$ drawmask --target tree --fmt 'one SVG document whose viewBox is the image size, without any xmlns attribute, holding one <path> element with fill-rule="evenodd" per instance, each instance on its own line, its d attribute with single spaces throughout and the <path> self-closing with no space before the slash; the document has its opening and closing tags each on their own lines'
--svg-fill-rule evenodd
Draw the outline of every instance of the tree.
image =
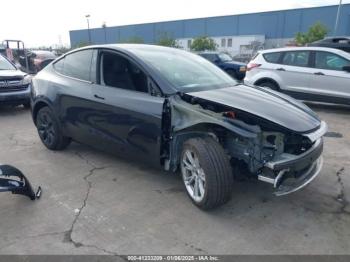
<svg viewBox="0 0 350 262">
<path fill-rule="evenodd" d="M 198 37 L 194 39 L 191 45 L 190 49 L 194 51 L 201 51 L 212 50 L 216 50 L 217 48 L 217 46 L 214 40 L 213 39 L 206 36 L 201 36 L 203 37 Z"/>
<path fill-rule="evenodd" d="M 180 45 L 179 45 L 177 40 L 175 39 L 170 35 L 166 32 L 161 32 L 159 38 L 158 42 L 155 44 L 162 46 L 172 47 L 176 48 L 180 48 Z"/>
<path fill-rule="evenodd" d="M 327 34 L 329 30 L 328 30 L 326 26 L 319 22 L 316 22 L 315 24 L 310 27 L 306 33 L 304 33 L 298 32 L 296 35 L 295 40 L 298 45 L 302 45 L 302 46 L 315 41 L 323 39 Z"/>
<path fill-rule="evenodd" d="M 121 43 L 133 43 L 140 44 L 144 43 L 144 42 L 143 38 L 142 38 L 138 36 L 132 36 L 125 40 L 122 40 Z"/>
</svg>

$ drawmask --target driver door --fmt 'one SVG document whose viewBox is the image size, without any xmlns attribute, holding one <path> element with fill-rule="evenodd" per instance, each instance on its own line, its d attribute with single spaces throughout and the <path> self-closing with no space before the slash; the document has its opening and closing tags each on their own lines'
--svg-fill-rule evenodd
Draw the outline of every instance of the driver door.
<svg viewBox="0 0 350 262">
<path fill-rule="evenodd" d="M 93 119 L 95 131 L 100 139 L 100 147 L 114 153 L 118 153 L 131 158 L 156 165 L 160 165 L 160 151 L 162 132 L 162 117 L 164 98 L 156 95 L 151 95 L 148 91 L 148 87 L 150 83 L 148 76 L 126 57 L 116 52 L 106 51 L 101 50 L 99 54 L 97 65 L 98 78 L 97 83 L 93 85 L 93 99 L 95 104 L 94 109 L 95 111 Z"/>
</svg>

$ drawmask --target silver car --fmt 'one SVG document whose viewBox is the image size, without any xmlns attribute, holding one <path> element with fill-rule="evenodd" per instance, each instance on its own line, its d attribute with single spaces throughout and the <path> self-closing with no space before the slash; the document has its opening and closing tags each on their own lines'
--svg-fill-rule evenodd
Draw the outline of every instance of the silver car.
<svg viewBox="0 0 350 262">
<path fill-rule="evenodd" d="M 247 72 L 244 80 L 245 84 L 257 85 L 270 88 L 290 95 L 298 99 L 331 103 L 350 104 L 350 54 L 340 50 L 330 48 L 314 47 L 296 47 L 292 48 L 271 49 L 259 52 L 250 62 L 247 67 Z"/>
</svg>

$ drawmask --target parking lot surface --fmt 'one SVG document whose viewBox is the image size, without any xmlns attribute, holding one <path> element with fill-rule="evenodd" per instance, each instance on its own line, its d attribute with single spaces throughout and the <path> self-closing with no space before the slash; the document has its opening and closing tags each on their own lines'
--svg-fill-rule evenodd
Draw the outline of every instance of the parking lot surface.
<svg viewBox="0 0 350 262">
<path fill-rule="evenodd" d="M 350 194 L 350 108 L 319 105 L 310 105 L 329 125 L 329 132 L 325 138 L 324 167 L 319 177 L 303 190 L 284 197 L 273 197 L 271 185 L 255 181 L 236 182 L 233 191 L 232 201 L 215 211 L 203 212 L 194 206 L 187 196 L 180 177 L 176 176 L 107 154 L 73 142 L 65 151 L 53 152 L 46 149 L 41 143 L 31 119 L 30 112 L 20 107 L 14 108 L 0 108 L 0 162 L 13 165 L 21 169 L 34 185 L 42 185 L 43 193 L 41 200 L 33 202 L 26 198 L 8 193 L 0 193 L 0 217 L 1 221 L 0 246 L 0 254 L 350 254 L 350 206 L 348 201 Z"/>
</svg>

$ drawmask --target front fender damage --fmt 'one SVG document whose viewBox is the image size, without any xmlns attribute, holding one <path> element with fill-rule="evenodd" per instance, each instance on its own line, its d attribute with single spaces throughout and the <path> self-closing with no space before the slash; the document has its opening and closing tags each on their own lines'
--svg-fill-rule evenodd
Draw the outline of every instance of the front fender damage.
<svg viewBox="0 0 350 262">
<path fill-rule="evenodd" d="M 322 121 L 321 130 L 317 130 L 312 134 L 299 134 L 254 115 L 250 115 L 237 109 L 224 106 L 208 100 L 201 99 L 185 94 L 179 94 L 168 98 L 166 102 L 169 116 L 169 127 L 167 139 L 168 151 L 165 155 L 164 169 L 176 171 L 179 161 L 183 142 L 192 137 L 203 137 L 210 136 L 221 144 L 230 159 L 232 164 L 243 163 L 245 171 L 262 181 L 273 184 L 277 195 L 283 195 L 301 188 L 306 185 L 317 176 L 322 166 L 321 155 L 323 148 L 319 145 L 314 153 L 315 144 L 319 144 L 326 130 L 326 124 Z M 286 164 L 283 169 L 271 168 L 271 163 L 282 162 Z M 288 180 L 288 187 L 284 182 Z"/>
</svg>

